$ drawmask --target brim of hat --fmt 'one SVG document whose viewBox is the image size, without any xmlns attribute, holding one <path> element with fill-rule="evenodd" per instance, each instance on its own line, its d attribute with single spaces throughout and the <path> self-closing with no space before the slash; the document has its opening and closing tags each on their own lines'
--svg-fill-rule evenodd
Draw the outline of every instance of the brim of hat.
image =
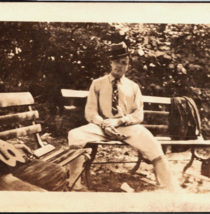
<svg viewBox="0 0 210 214">
<path fill-rule="evenodd" d="M 125 53 L 120 55 L 114 56 L 112 56 L 112 55 L 108 57 L 112 60 L 113 59 L 115 59 L 122 58 L 128 56 L 130 54 L 127 53 Z"/>
</svg>

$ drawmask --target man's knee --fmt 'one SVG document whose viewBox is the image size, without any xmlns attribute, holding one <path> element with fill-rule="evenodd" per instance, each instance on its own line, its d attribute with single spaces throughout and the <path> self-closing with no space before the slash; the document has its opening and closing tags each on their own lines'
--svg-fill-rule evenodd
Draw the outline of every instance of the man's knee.
<svg viewBox="0 0 210 214">
<path fill-rule="evenodd" d="M 73 140 L 77 137 L 77 129 L 73 129 L 69 131 L 68 134 L 68 144 L 71 145 L 73 144 Z"/>
<path fill-rule="evenodd" d="M 152 160 L 152 164 L 155 166 L 156 165 L 160 162 L 167 162 L 167 160 L 165 156 L 166 155 L 161 155 L 157 157 Z"/>
</svg>

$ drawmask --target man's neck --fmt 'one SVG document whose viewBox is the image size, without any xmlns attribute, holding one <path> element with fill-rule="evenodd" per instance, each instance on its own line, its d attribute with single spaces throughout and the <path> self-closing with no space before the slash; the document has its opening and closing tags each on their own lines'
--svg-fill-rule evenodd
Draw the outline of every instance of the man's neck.
<svg viewBox="0 0 210 214">
<path fill-rule="evenodd" d="M 114 76 L 110 73 L 111 78 L 114 79 L 120 79 L 124 77 L 124 75 L 120 77 L 116 77 Z"/>
</svg>

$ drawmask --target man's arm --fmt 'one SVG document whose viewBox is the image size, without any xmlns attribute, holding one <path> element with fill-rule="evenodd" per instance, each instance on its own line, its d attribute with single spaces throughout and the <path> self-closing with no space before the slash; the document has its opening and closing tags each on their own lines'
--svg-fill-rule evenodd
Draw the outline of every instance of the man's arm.
<svg viewBox="0 0 210 214">
<path fill-rule="evenodd" d="M 143 110 L 143 106 L 142 95 L 138 85 L 136 83 L 135 91 L 135 95 L 133 107 L 134 109 L 133 113 L 127 115 L 120 118 L 120 123 L 126 125 L 130 125 L 139 124 L 143 121 L 144 117 Z"/>
<path fill-rule="evenodd" d="M 103 118 L 99 115 L 98 102 L 98 92 L 96 88 L 95 81 L 93 81 L 90 88 L 89 93 L 87 100 L 87 102 L 85 108 L 85 117 L 88 122 L 91 123 L 97 124 L 97 125 L 101 126 L 102 122 L 103 122 Z"/>
</svg>

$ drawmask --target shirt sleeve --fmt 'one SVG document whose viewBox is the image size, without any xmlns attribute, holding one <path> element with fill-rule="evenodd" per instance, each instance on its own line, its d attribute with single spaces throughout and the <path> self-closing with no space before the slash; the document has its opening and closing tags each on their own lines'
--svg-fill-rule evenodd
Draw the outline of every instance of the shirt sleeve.
<svg viewBox="0 0 210 214">
<path fill-rule="evenodd" d="M 85 116 L 86 120 L 90 123 L 93 123 L 99 125 L 100 127 L 103 121 L 103 118 L 99 115 L 98 102 L 98 90 L 96 89 L 96 85 L 95 81 L 93 81 L 89 90 L 89 94 L 87 100 L 87 102 L 85 108 Z"/>
<path fill-rule="evenodd" d="M 142 122 L 144 118 L 143 109 L 143 104 L 142 95 L 138 85 L 135 85 L 134 94 L 134 98 L 133 109 L 134 109 L 133 113 L 127 115 L 122 118 L 123 121 L 125 125 L 131 125 L 138 124 Z"/>
</svg>

